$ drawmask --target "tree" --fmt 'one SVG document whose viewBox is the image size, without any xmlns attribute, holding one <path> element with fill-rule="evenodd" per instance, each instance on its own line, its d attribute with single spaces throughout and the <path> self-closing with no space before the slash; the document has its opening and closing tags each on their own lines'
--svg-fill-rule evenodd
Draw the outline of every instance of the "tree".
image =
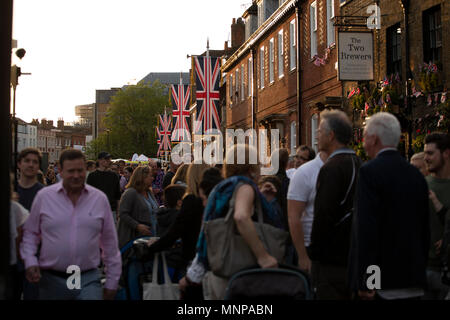
<svg viewBox="0 0 450 320">
<path fill-rule="evenodd" d="M 104 122 L 107 131 L 101 135 L 90 144 L 88 152 L 94 152 L 101 149 L 106 150 L 111 153 L 113 157 L 126 158 L 130 158 L 134 153 L 143 154 L 152 157 L 156 156 L 157 149 L 155 129 L 157 125 L 157 118 L 158 114 L 163 112 L 164 106 L 168 104 L 168 96 L 165 92 L 166 87 L 158 81 L 156 81 L 149 85 L 141 82 L 136 85 L 126 87 L 118 92 L 111 100 L 111 106 L 108 110 Z"/>
<path fill-rule="evenodd" d="M 87 144 L 86 149 L 86 155 L 87 159 L 91 159 L 96 160 L 99 153 L 100 152 L 107 149 L 106 139 L 106 135 L 105 134 L 101 134 L 98 138 L 93 140 Z"/>
</svg>

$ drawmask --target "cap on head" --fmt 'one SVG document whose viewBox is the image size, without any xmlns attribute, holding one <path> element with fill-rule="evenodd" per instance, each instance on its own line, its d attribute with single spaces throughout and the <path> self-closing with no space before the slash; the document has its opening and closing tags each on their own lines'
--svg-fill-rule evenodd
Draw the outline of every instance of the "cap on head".
<svg viewBox="0 0 450 320">
<path fill-rule="evenodd" d="M 107 152 L 103 152 L 105 151 L 101 152 L 100 152 L 98 156 L 98 160 L 102 159 L 106 159 L 111 158 L 111 155 Z"/>
</svg>

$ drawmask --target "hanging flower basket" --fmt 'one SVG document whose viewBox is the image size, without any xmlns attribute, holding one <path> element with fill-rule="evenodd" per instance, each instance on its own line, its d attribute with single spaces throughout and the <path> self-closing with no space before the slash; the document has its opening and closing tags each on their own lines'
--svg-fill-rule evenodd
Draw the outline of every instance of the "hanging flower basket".
<svg viewBox="0 0 450 320">
<path fill-rule="evenodd" d="M 419 68 L 420 72 L 419 70 L 418 84 L 422 92 L 427 93 L 431 93 L 436 91 L 440 89 L 442 82 L 440 71 L 438 65 L 431 62 L 427 63 L 423 63 Z"/>
<path fill-rule="evenodd" d="M 444 131 L 449 132 L 450 128 L 450 100 L 446 100 L 445 102 L 438 105 L 437 109 L 439 116 L 437 127 L 440 131 Z"/>
</svg>

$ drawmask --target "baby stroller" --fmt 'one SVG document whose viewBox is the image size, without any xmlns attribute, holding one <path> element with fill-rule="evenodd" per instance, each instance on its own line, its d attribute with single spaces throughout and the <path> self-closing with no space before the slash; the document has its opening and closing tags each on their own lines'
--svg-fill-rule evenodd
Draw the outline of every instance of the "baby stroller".
<svg viewBox="0 0 450 320">
<path fill-rule="evenodd" d="M 116 295 L 116 300 L 142 300 L 142 288 L 141 283 L 148 274 L 151 274 L 151 263 L 141 261 L 137 258 L 133 247 L 136 242 L 145 242 L 151 237 L 145 236 L 143 237 L 139 237 L 130 241 L 124 246 L 120 250 L 122 258 L 122 273 L 119 285 L 120 285 Z"/>
<path fill-rule="evenodd" d="M 121 248 L 122 264 L 122 275 L 119 283 L 120 285 L 119 289 L 116 295 L 116 300 L 142 300 L 143 294 L 143 282 L 151 282 L 153 264 L 153 260 L 143 261 L 140 258 L 139 247 L 146 244 L 145 243 L 152 237 L 144 236 L 134 239 Z M 168 273 L 174 283 L 178 282 L 179 278 L 178 274 L 176 274 L 174 268 L 168 267 Z M 161 280 L 163 276 L 162 273 L 158 272 L 158 278 Z"/>
<path fill-rule="evenodd" d="M 281 264 L 278 268 L 272 268 L 262 269 L 257 266 L 253 268 L 243 270 L 233 275 L 228 283 L 225 295 L 225 300 L 259 300 L 263 299 L 278 300 L 313 300 L 310 278 L 307 274 L 295 267 Z"/>
</svg>

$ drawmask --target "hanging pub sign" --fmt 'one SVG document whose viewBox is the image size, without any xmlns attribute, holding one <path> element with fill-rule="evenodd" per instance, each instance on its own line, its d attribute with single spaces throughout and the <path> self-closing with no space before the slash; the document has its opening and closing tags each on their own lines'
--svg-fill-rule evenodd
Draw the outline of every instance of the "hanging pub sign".
<svg viewBox="0 0 450 320">
<path fill-rule="evenodd" d="M 340 31 L 338 34 L 338 74 L 339 80 L 360 81 L 369 80 L 373 80 L 374 76 L 373 72 L 374 68 L 373 36 L 372 32 L 346 32 Z"/>
</svg>

